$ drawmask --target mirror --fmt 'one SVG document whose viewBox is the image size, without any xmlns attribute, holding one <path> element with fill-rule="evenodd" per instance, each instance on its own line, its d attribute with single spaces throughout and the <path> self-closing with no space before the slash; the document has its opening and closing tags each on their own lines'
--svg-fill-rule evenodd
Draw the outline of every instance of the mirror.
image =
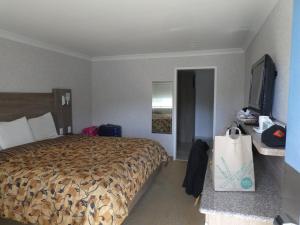
<svg viewBox="0 0 300 225">
<path fill-rule="evenodd" d="M 172 82 L 166 81 L 168 82 L 152 82 L 152 133 L 156 133 L 171 134 L 172 132 L 172 119 L 173 97 L 173 88 Z"/>
</svg>

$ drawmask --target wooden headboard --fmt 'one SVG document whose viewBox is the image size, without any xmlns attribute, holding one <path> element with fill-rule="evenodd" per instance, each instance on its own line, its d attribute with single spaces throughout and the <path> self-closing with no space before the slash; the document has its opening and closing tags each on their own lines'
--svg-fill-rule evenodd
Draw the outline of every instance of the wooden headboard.
<svg viewBox="0 0 300 225">
<path fill-rule="evenodd" d="M 30 118 L 40 116 L 48 112 L 52 113 L 59 134 L 59 128 L 63 128 L 65 134 L 68 130 L 68 126 L 72 126 L 72 104 L 62 106 L 61 101 L 62 95 L 68 92 L 71 93 L 71 89 L 53 89 L 52 93 L 32 93 L 0 92 L 0 122 L 6 121 L 10 121 L 24 116 Z"/>
<path fill-rule="evenodd" d="M 53 93 L 0 93 L 0 121 L 9 121 L 25 116 L 28 118 L 36 117 L 49 112 L 54 112 L 54 100 Z"/>
</svg>

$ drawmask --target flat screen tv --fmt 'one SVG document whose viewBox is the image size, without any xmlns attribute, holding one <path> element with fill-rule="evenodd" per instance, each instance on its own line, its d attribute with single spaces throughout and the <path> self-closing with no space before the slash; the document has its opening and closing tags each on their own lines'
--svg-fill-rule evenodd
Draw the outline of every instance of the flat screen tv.
<svg viewBox="0 0 300 225">
<path fill-rule="evenodd" d="M 249 103 L 248 108 L 252 111 L 257 115 L 263 115 L 272 117 L 272 112 L 273 100 L 275 80 L 277 73 L 275 65 L 272 59 L 269 55 L 265 55 L 257 62 L 253 65 L 251 71 L 252 75 L 250 92 L 249 99 Z"/>
</svg>

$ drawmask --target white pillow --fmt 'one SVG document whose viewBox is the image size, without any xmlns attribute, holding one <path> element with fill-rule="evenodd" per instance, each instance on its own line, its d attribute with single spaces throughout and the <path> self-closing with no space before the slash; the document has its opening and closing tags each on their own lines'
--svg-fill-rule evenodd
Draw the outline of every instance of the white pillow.
<svg viewBox="0 0 300 225">
<path fill-rule="evenodd" d="M 4 149 L 16 146 L 25 144 L 30 143 L 34 141 L 31 131 L 26 118 L 22 116 L 22 118 L 9 122 L 4 122 L 0 124 L 0 145 L 2 149 Z"/>
<path fill-rule="evenodd" d="M 43 140 L 53 138 L 59 137 L 58 136 L 53 118 L 50 112 L 42 116 L 30 119 L 28 121 L 30 127 L 35 141 Z"/>
</svg>

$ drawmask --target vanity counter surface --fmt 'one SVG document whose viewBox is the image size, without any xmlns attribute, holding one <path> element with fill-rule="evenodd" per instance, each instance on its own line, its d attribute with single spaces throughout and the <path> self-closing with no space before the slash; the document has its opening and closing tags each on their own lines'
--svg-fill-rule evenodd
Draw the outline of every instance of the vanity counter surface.
<svg viewBox="0 0 300 225">
<path fill-rule="evenodd" d="M 276 215 L 280 214 L 280 196 L 279 187 L 270 173 L 264 168 L 264 164 L 262 158 L 263 156 L 257 155 L 254 160 L 256 191 L 254 192 L 215 192 L 213 186 L 211 169 L 209 165 L 208 167 L 201 199 L 200 212 L 204 214 L 209 214 L 235 216 L 242 218 L 259 220 L 271 222 Z"/>
<path fill-rule="evenodd" d="M 239 122 L 239 123 L 245 131 L 248 134 L 252 136 L 252 141 L 258 152 L 263 155 L 274 156 L 281 156 L 281 157 L 285 155 L 285 149 L 283 148 L 272 148 L 265 145 L 261 140 L 261 134 L 256 133 L 253 129 L 253 126 L 246 125 L 242 122 Z"/>
</svg>

